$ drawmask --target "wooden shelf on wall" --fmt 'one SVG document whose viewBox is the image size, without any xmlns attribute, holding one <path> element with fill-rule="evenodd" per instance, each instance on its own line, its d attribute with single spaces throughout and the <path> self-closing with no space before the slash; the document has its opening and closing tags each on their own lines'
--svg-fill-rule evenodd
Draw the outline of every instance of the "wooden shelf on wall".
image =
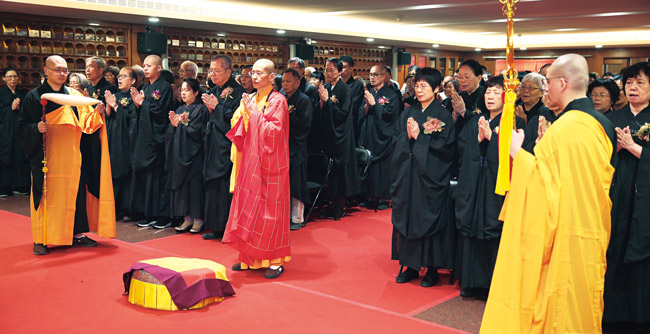
<svg viewBox="0 0 650 334">
<path fill-rule="evenodd" d="M 284 70 L 289 55 L 287 39 L 268 36 L 237 34 L 226 33 L 226 36 L 220 36 L 215 33 L 176 28 L 171 29 L 167 28 L 168 40 L 168 53 L 170 70 L 179 78 L 180 65 L 187 60 L 193 61 L 198 65 L 199 71 L 197 76 L 200 82 L 207 80 L 211 59 L 219 55 L 227 55 L 233 60 L 233 71 L 239 71 L 244 65 L 253 65 L 256 60 L 264 58 L 272 60 L 276 64 L 276 68 L 280 72 Z"/>
<path fill-rule="evenodd" d="M 19 72 L 19 85 L 29 89 L 40 85 L 40 76 L 47 57 L 56 54 L 61 55 L 67 62 L 70 71 L 81 72 L 85 71 L 85 58 L 92 56 L 99 56 L 105 59 L 108 65 L 121 67 L 130 65 L 129 49 L 130 41 L 130 28 L 120 24 L 96 26 L 73 24 L 67 23 L 63 20 L 48 17 L 1 14 L 0 19 L 3 23 L 0 35 L 0 68 L 13 67 Z"/>
<path fill-rule="evenodd" d="M 369 78 L 370 69 L 375 65 L 392 65 L 392 53 L 390 49 L 382 49 L 375 47 L 369 47 L 358 44 L 336 42 L 319 40 L 318 45 L 314 44 L 314 59 L 306 62 L 308 65 L 313 67 L 320 71 L 323 71 L 327 60 L 332 57 L 339 57 L 345 55 L 351 56 L 354 60 L 355 64 L 355 76 L 360 76 L 366 80 L 370 79 Z"/>
</svg>

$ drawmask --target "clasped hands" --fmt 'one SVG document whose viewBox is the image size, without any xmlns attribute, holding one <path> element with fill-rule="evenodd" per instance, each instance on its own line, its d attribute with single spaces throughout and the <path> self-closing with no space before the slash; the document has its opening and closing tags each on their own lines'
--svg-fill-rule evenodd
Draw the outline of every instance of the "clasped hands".
<svg viewBox="0 0 650 334">
<path fill-rule="evenodd" d="M 412 139 L 417 140 L 418 135 L 419 137 L 420 129 L 419 124 L 411 117 L 410 116 L 407 120 L 407 134 L 409 139 Z"/>
<path fill-rule="evenodd" d="M 489 123 L 485 118 L 484 116 L 480 116 L 479 120 L 478 121 L 478 142 L 480 143 L 485 139 L 489 141 L 490 141 L 492 133 L 492 130 Z"/>
</svg>

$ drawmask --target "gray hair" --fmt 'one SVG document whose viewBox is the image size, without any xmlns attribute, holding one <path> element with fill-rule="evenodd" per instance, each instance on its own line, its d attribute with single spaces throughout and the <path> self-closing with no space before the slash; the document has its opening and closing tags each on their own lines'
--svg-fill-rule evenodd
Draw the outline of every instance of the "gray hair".
<svg viewBox="0 0 650 334">
<path fill-rule="evenodd" d="M 288 64 L 295 63 L 299 63 L 297 64 L 301 67 L 300 68 L 304 69 L 306 65 L 305 64 L 304 60 L 298 57 L 292 57 L 288 62 Z"/>
<path fill-rule="evenodd" d="M 144 77 L 144 70 L 141 66 L 136 64 L 131 67 L 138 77 Z"/>
<path fill-rule="evenodd" d="M 213 62 L 217 62 L 215 61 L 221 60 L 222 62 L 222 68 L 225 70 L 231 70 L 232 72 L 232 60 L 229 56 L 225 55 L 219 55 L 217 56 L 210 61 Z"/>
<path fill-rule="evenodd" d="M 90 61 L 94 61 L 95 63 L 98 67 L 103 69 L 102 72 L 103 73 L 104 73 L 107 67 L 107 65 L 104 59 L 100 57 L 94 56 L 87 58 L 85 62 L 86 64 Z"/>
<path fill-rule="evenodd" d="M 188 61 L 184 61 L 180 66 L 181 70 L 182 69 L 187 66 L 188 67 L 190 67 L 192 71 L 196 74 L 198 73 L 198 65 L 195 63 L 191 61 L 187 60 Z"/>
<path fill-rule="evenodd" d="M 526 74 L 523 78 L 521 82 L 522 83 L 531 81 L 532 82 L 541 90 L 539 91 L 543 91 L 544 87 L 544 78 L 541 74 L 533 72 Z"/>
<path fill-rule="evenodd" d="M 82 89 L 85 89 L 90 83 L 86 76 L 83 74 L 75 72 L 71 73 L 70 74 L 68 80 L 73 77 L 76 77 Z"/>
</svg>

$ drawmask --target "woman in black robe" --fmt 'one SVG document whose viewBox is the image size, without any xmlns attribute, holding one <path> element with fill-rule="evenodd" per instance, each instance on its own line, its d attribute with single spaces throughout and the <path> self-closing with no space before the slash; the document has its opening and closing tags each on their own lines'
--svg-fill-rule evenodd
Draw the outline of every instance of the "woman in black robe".
<svg viewBox="0 0 650 334">
<path fill-rule="evenodd" d="M 618 152 L 614 164 L 615 169 L 610 195 L 612 202 L 612 214 L 610 242 L 607 251 L 607 269 L 605 277 L 603 322 L 607 324 L 628 322 L 643 326 L 650 331 L 650 244 L 650 82 L 650 63 L 642 62 L 631 66 L 623 71 L 623 79 L 624 87 L 629 104 L 620 110 L 611 112 L 606 115 L 616 127 Z"/>
<path fill-rule="evenodd" d="M 166 140 L 166 151 L 167 155 L 166 168 L 171 189 L 170 200 L 171 217 L 184 217 L 184 223 L 175 229 L 179 232 L 189 231 L 196 234 L 202 230 L 203 224 L 204 189 L 203 176 L 203 135 L 209 112 L 207 108 L 198 97 L 200 90 L 200 83 L 195 79 L 188 78 L 184 80 L 181 89 L 181 94 L 184 104 L 178 107 L 176 112 L 170 111 L 169 118 L 172 126 L 168 130 Z"/>
<path fill-rule="evenodd" d="M 391 259 L 399 261 L 401 267 L 400 272 L 396 279 L 396 283 L 406 283 L 418 277 L 421 268 L 427 268 L 427 272 L 421 283 L 423 287 L 435 286 L 439 278 L 436 268 L 449 268 L 453 266 L 455 245 L 446 239 L 448 229 L 454 229 L 453 212 L 449 191 L 449 181 L 455 147 L 455 137 L 452 115 L 437 102 L 435 97 L 443 77 L 439 71 L 431 68 L 423 68 L 415 77 L 415 89 L 419 102 L 402 112 L 395 125 L 391 180 L 391 194 L 393 202 L 392 220 L 393 228 Z M 450 235 L 455 235 L 455 229 Z"/>
<path fill-rule="evenodd" d="M 3 70 L 2 76 L 6 85 L 0 88 L 0 198 L 6 197 L 12 194 L 14 190 L 19 194 L 23 195 L 27 194 L 31 182 L 28 163 L 17 139 L 16 128 L 16 118 L 19 111 L 21 102 L 24 98 L 24 94 L 16 90 L 19 79 L 17 71 L 10 68 Z"/>
<path fill-rule="evenodd" d="M 459 152 L 462 156 L 458 185 L 455 194 L 455 211 L 456 223 L 462 239 L 462 267 L 460 274 L 461 296 L 468 297 L 476 296 L 487 297 L 496 260 L 502 228 L 502 223 L 498 218 L 505 197 L 495 194 L 496 181 L 499 164 L 498 148 L 499 138 L 499 126 L 503 109 L 502 94 L 504 90 L 502 75 L 488 79 L 485 95 L 485 104 L 490 113 L 474 117 L 466 126 L 458 141 Z M 517 116 L 516 123 L 517 129 L 524 128 L 525 121 Z"/>
<path fill-rule="evenodd" d="M 532 119 L 537 117 L 540 113 L 546 109 L 542 101 L 544 86 L 544 77 L 537 73 L 528 73 L 523 78 L 519 90 L 520 101 L 517 105 L 515 111 L 517 116 L 522 118 L 527 123 Z"/>
</svg>

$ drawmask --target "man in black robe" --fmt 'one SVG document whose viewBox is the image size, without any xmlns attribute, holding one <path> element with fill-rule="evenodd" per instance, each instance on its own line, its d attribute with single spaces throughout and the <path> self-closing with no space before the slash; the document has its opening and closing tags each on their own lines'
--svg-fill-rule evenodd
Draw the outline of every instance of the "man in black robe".
<svg viewBox="0 0 650 334">
<path fill-rule="evenodd" d="M 143 87 L 144 83 L 145 77 L 144 69 L 139 65 L 138 66 L 137 64 L 132 66 L 132 69 L 135 71 L 137 78 L 136 82 L 134 86 L 135 87 L 137 91 L 141 91 Z"/>
<path fill-rule="evenodd" d="M 240 78 L 241 84 L 246 94 L 253 94 L 251 93 L 258 91 L 254 88 L 252 78 L 250 74 L 250 73 L 252 69 L 252 65 L 245 65 L 241 67 L 241 74 Z"/>
<path fill-rule="evenodd" d="M 391 260 L 399 260 L 400 266 L 409 268 L 401 272 L 396 279 L 396 283 L 406 283 L 418 277 L 420 268 L 427 268 L 427 273 L 421 283 L 424 288 L 434 286 L 438 280 L 437 268 L 452 268 L 454 262 L 453 253 L 454 247 L 445 240 L 449 226 L 453 226 L 453 209 L 449 192 L 449 179 L 456 139 L 451 114 L 435 100 L 442 77 L 439 71 L 431 68 L 423 68 L 416 76 L 415 88 L 419 96 L 419 103 L 408 108 L 400 115 L 394 128 L 394 149 L 392 157 L 391 170 L 392 223 L 393 227 Z"/>
<path fill-rule="evenodd" d="M 312 105 L 310 99 L 303 93 L 299 89 L 299 87 L 302 77 L 296 70 L 290 69 L 283 73 L 282 86 L 282 92 L 287 98 L 290 124 L 289 139 L 290 168 L 289 172 L 290 178 L 291 198 L 291 219 L 290 230 L 297 230 L 304 226 L 304 204 L 310 200 L 307 185 L 307 152 L 306 141 L 311 126 L 312 116 Z"/>
<path fill-rule="evenodd" d="M 30 182 L 29 165 L 26 159 L 17 137 L 16 118 L 19 112 L 21 103 L 24 99 L 25 95 L 17 88 L 18 80 L 18 71 L 11 69 L 5 69 L 3 72 L 3 79 L 7 85 L 0 87 L 0 199 L 12 195 L 12 191 L 22 195 L 27 195 Z"/>
<path fill-rule="evenodd" d="M 106 105 L 106 122 L 112 174 L 115 203 L 116 218 L 125 222 L 133 221 L 134 215 L 129 211 L 131 200 L 131 188 L 132 176 L 130 143 L 129 139 L 131 120 L 136 116 L 136 105 L 132 102 L 131 89 L 135 83 L 137 76 L 131 67 L 123 67 L 117 77 L 119 90 L 116 94 L 112 94 L 109 90 L 105 92 Z"/>
<path fill-rule="evenodd" d="M 344 214 L 343 210 L 346 205 L 346 199 L 359 194 L 359 178 L 354 139 L 354 134 L 352 120 L 350 87 L 339 78 L 342 70 L 342 63 L 336 58 L 329 58 L 326 64 L 325 74 L 328 82 L 319 88 L 321 118 L 318 122 L 322 121 L 325 141 L 325 151 L 334 161 L 331 178 L 331 189 L 335 204 L 323 215 L 327 216 L 340 217 Z M 312 121 L 317 121 L 315 116 Z"/>
<path fill-rule="evenodd" d="M 384 77 L 384 84 L 389 88 L 394 91 L 394 92 L 398 98 L 398 109 L 399 107 L 398 114 L 399 114 L 404 110 L 403 105 L 404 107 L 401 91 L 400 91 L 398 86 L 392 79 L 392 68 L 389 66 L 384 66 L 385 72 L 386 70 L 386 74 Z"/>
<path fill-rule="evenodd" d="M 364 101 L 364 88 L 362 83 L 354 79 L 354 60 L 351 56 L 344 55 L 339 58 L 343 65 L 343 69 L 341 73 L 341 78 L 350 88 L 351 92 L 352 104 L 351 102 L 353 117 L 353 125 L 355 133 L 355 143 L 359 144 L 359 140 L 361 128 L 361 118 L 363 118 L 363 110 L 362 106 Z"/>
<path fill-rule="evenodd" d="M 225 136 L 231 127 L 231 120 L 235 110 L 239 107 L 244 89 L 232 77 L 232 61 L 230 57 L 221 54 L 211 61 L 209 73 L 211 81 L 214 85 L 207 94 L 202 95 L 203 101 L 210 112 L 204 138 L 205 157 L 203 171 L 205 186 L 205 192 L 204 221 L 206 228 L 212 231 L 203 235 L 203 239 L 210 240 L 219 239 L 223 236 L 228 218 L 232 199 L 232 195 L 229 191 L 232 164 L 230 156 L 232 142 Z"/>
<path fill-rule="evenodd" d="M 369 181 L 372 187 L 374 197 L 380 201 L 377 209 L 383 210 L 388 208 L 388 201 L 390 197 L 390 185 L 387 181 L 390 177 L 390 159 L 392 151 L 392 142 L 394 123 L 399 115 L 399 100 L 394 90 L 385 85 L 384 79 L 387 74 L 384 67 L 380 65 L 374 65 L 370 71 L 370 82 L 374 88 L 365 92 L 364 116 L 361 120 L 361 131 L 359 141 L 360 145 L 370 150 L 372 154 L 372 162 L 369 168 Z"/>
<path fill-rule="evenodd" d="M 164 145 L 166 132 L 169 125 L 168 113 L 174 105 L 172 86 L 161 77 L 162 61 L 159 56 L 150 55 L 145 58 L 144 65 L 145 76 L 149 81 L 139 93 L 134 87 L 131 91 L 132 100 L 139 110 L 132 122 L 136 122 L 131 135 L 132 167 L 134 171 L 131 198 L 133 212 L 143 212 L 144 221 L 137 223 L 139 227 L 151 227 L 163 229 L 171 225 L 169 205 L 169 187 L 166 173 L 164 169 L 166 159 Z"/>
</svg>

